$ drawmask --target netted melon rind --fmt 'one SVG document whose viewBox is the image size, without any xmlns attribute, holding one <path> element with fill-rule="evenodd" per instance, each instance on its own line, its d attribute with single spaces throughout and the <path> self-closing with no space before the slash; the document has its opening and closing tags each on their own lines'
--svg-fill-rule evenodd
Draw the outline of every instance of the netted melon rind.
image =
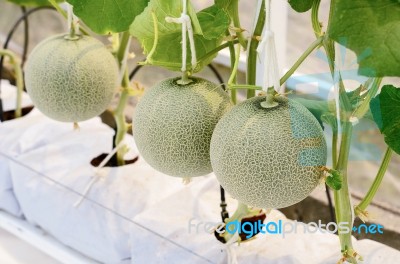
<svg viewBox="0 0 400 264">
<path fill-rule="evenodd" d="M 192 77 L 193 82 L 184 86 L 176 83 L 181 78 L 173 78 L 162 81 L 147 91 L 136 107 L 133 122 L 133 129 L 134 137 L 140 153 L 152 167 L 170 176 L 183 177 L 192 177 L 206 175 L 212 171 L 209 154 L 211 137 L 215 126 L 220 118 L 231 108 L 230 98 L 222 89 L 215 84 L 206 80 Z"/>
<path fill-rule="evenodd" d="M 115 59 L 102 43 L 94 38 L 86 36 L 82 36 L 77 40 L 69 40 L 65 38 L 65 34 L 49 37 L 37 45 L 30 55 L 25 68 L 25 80 L 27 91 L 36 107 L 42 112 L 49 117 L 56 120 L 66 122 L 77 122 L 87 120 L 100 114 L 109 106 L 116 88 L 118 80 L 118 67 Z"/>
<path fill-rule="evenodd" d="M 260 104 L 266 97 L 254 97 L 236 106 L 220 120 L 215 129 L 211 143 L 211 160 L 213 169 L 220 183 L 232 196 L 246 204 L 261 208 L 281 208 L 289 206 L 305 199 L 317 185 L 322 174 L 320 166 L 325 165 L 327 156 L 327 149 L 322 129 L 313 115 L 302 105 L 292 100 L 286 103 L 282 102 L 278 107 L 268 109 L 262 108 Z"/>
</svg>

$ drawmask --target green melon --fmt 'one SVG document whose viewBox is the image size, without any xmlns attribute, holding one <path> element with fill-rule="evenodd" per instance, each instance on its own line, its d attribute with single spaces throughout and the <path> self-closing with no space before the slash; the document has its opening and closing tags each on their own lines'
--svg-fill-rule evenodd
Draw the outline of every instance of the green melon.
<svg viewBox="0 0 400 264">
<path fill-rule="evenodd" d="M 100 114 L 109 106 L 116 88 L 118 80 L 118 66 L 113 56 L 102 43 L 94 38 L 86 36 L 81 36 L 77 39 L 68 39 L 68 35 L 63 34 L 51 37 L 38 44 L 29 56 L 25 70 L 25 80 L 27 91 L 36 107 L 42 112 L 49 117 L 56 120 L 66 122 L 77 122 L 87 120 Z"/>
<path fill-rule="evenodd" d="M 133 134 L 139 151 L 146 161 L 155 169 L 170 176 L 183 177 L 192 177 L 206 175 L 212 171 L 209 153 L 211 136 L 218 121 L 231 107 L 230 97 L 218 85 L 203 79 L 193 77 L 191 84 L 181 85 L 176 82 L 181 78 L 167 79 L 159 83 L 147 91 L 137 105 L 133 119 Z"/>
<path fill-rule="evenodd" d="M 280 97 L 276 98 L 278 106 L 266 109 L 260 105 L 266 100 L 265 95 L 249 99 L 236 106 L 220 120 L 215 129 L 211 143 L 211 162 L 215 173 L 221 185 L 235 198 L 246 204 L 261 208 L 281 208 L 289 206 L 305 199 L 317 185 L 322 175 L 321 166 L 325 165 L 327 157 L 327 149 L 322 129 L 313 115 L 302 105 L 292 100 Z"/>
</svg>

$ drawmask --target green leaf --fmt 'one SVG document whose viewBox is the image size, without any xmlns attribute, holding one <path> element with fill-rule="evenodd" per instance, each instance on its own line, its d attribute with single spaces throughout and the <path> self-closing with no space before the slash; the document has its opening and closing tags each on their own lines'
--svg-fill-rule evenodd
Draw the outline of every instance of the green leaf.
<svg viewBox="0 0 400 264">
<path fill-rule="evenodd" d="M 231 3 L 235 0 L 215 0 L 215 5 L 216 5 L 221 8 L 223 9 L 227 9 L 233 4 Z"/>
<path fill-rule="evenodd" d="M 101 0 L 103 1 L 95 0 L 88 0 L 84 1 L 80 0 L 67 0 L 74 8 L 74 14 L 78 17 L 94 32 L 100 34 L 106 34 L 110 33 L 123 32 L 128 30 L 135 17 L 141 13 L 148 4 L 149 0 Z"/>
<path fill-rule="evenodd" d="M 188 11 L 187 9 L 189 17 L 190 16 L 192 24 L 193 29 L 195 34 L 198 34 L 203 35 L 203 32 L 197 16 L 196 12 L 190 3 L 189 2 Z"/>
<path fill-rule="evenodd" d="M 334 170 L 330 170 L 329 172 L 330 174 L 327 178 L 326 176 L 326 181 L 325 181 L 328 186 L 332 189 L 337 191 L 341 189 L 342 185 L 342 177 L 339 172 Z"/>
<path fill-rule="evenodd" d="M 137 38 L 141 43 L 145 54 L 148 54 L 153 48 L 155 37 L 154 26 L 152 16 L 153 11 L 157 17 L 158 29 L 158 40 L 155 51 L 151 57 L 147 59 L 151 64 L 161 66 L 174 71 L 180 71 L 182 62 L 182 47 L 181 42 L 182 38 L 181 25 L 174 23 L 169 23 L 165 22 L 165 17 L 180 17 L 182 9 L 182 1 L 150 0 L 149 4 L 146 8 L 143 13 L 136 17 L 130 28 L 130 33 Z M 203 32 L 195 31 L 194 38 L 197 58 L 199 59 L 213 50 L 223 41 L 224 33 L 229 25 L 229 19 L 226 15 L 223 10 L 215 6 L 212 6 L 196 14 L 191 16 L 193 26 L 197 20 Z M 200 70 L 205 66 L 210 63 L 217 53 L 205 60 L 200 62 L 197 67 L 192 71 L 196 72 Z M 189 44 L 188 40 L 188 49 L 187 68 L 191 69 L 190 61 L 191 57 Z M 193 8 L 190 4 L 188 7 L 188 13 L 191 14 L 189 11 Z"/>
<path fill-rule="evenodd" d="M 391 85 L 385 85 L 382 89 L 380 94 L 371 100 L 370 106 L 373 117 L 381 132 L 384 136 L 385 141 L 388 146 L 394 151 L 400 155 L 400 93 L 400 88 L 397 88 Z"/>
<path fill-rule="evenodd" d="M 288 0 L 289 3 L 294 10 L 298 12 L 305 12 L 311 9 L 313 4 L 314 0 Z"/>
<path fill-rule="evenodd" d="M 357 54 L 359 65 L 359 74 L 373 77 L 396 76 L 400 76 L 400 51 L 399 47 L 400 37 L 400 2 L 396 0 L 337 0 L 333 15 L 328 31 L 329 37 L 352 50 Z"/>
<path fill-rule="evenodd" d="M 322 122 L 330 126 L 331 127 L 333 132 L 338 132 L 338 124 L 337 119 L 335 114 L 331 113 L 325 113 L 321 115 L 321 118 Z"/>
<path fill-rule="evenodd" d="M 220 8 L 226 11 L 230 17 L 234 17 L 235 10 L 239 0 L 215 0 L 215 5 Z"/>
<path fill-rule="evenodd" d="M 47 1 L 49 0 L 8 0 L 6 1 L 11 2 L 18 5 L 23 6 L 35 7 L 40 6 L 48 6 L 52 5 Z M 56 0 L 56 2 L 63 2 L 63 0 Z"/>
<path fill-rule="evenodd" d="M 222 9 L 215 5 L 213 5 L 203 10 L 198 13 L 198 17 L 200 24 L 208 30 L 203 34 L 204 38 L 209 39 L 213 39 L 218 38 L 224 34 L 230 23 L 230 18 L 226 11 Z"/>
<path fill-rule="evenodd" d="M 323 116 L 330 113 L 329 105 L 327 101 L 316 100 L 312 100 L 301 98 L 294 98 L 292 99 L 306 107 L 314 116 L 318 121 L 320 124 L 322 128 L 324 128 L 323 123 Z"/>
</svg>

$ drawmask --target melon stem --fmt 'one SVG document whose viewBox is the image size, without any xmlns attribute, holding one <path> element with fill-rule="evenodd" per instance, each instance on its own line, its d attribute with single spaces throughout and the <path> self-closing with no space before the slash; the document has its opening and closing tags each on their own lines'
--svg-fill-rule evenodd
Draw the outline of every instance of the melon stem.
<svg viewBox="0 0 400 264">
<path fill-rule="evenodd" d="M 230 56 L 230 64 L 232 69 L 234 69 L 236 63 L 237 65 L 237 57 L 236 59 L 235 47 L 233 43 L 229 41 L 228 40 L 229 47 L 228 45 Z M 235 89 L 230 89 L 230 93 L 231 99 L 234 104 L 238 103 L 237 102 L 237 90 Z M 236 73 L 233 79 L 232 78 L 232 83 L 237 84 L 237 75 Z M 228 37 L 231 36 L 229 30 L 227 30 L 226 34 Z M 229 81 L 228 83 L 228 87 L 230 88 L 229 85 Z"/>
<path fill-rule="evenodd" d="M 53 7 L 54 7 L 59 14 L 65 18 L 67 18 L 67 14 L 60 6 L 57 2 L 56 0 L 48 0 L 48 1 L 52 6 Z M 80 32 L 84 35 L 90 36 L 88 35 L 90 35 L 87 30 L 85 30 L 81 25 L 80 30 Z"/>
<path fill-rule="evenodd" d="M 68 39 L 71 40 L 75 40 L 79 39 L 78 33 L 79 29 L 79 27 L 77 23 L 76 18 L 73 13 L 73 6 L 69 4 L 67 4 L 67 20 L 69 24 L 69 34 Z"/>
<path fill-rule="evenodd" d="M 5 56 L 9 57 L 10 61 L 10 62 L 14 68 L 16 79 L 17 92 L 16 101 L 15 118 L 18 118 L 22 116 L 22 96 L 24 85 L 23 76 L 21 66 L 17 61 L 17 57 L 16 54 L 9 50 L 0 49 L 0 56 Z"/>
<path fill-rule="evenodd" d="M 277 107 L 280 104 L 274 100 L 274 95 L 273 95 L 269 93 L 266 96 L 266 100 L 260 103 L 260 105 L 264 108 L 268 109 Z"/>
<path fill-rule="evenodd" d="M 341 250 L 343 255 L 349 262 L 353 263 L 357 263 L 357 261 L 353 256 L 354 250 L 352 244 L 351 237 L 353 225 L 353 213 L 350 199 L 350 195 L 348 185 L 348 179 L 347 170 L 350 147 L 351 143 L 352 129 L 353 127 L 351 123 L 347 121 L 343 123 L 343 130 L 341 142 L 339 155 L 339 159 L 337 165 L 335 169 L 341 173 L 342 177 L 342 187 L 339 191 L 334 191 L 334 195 L 336 216 L 336 222 L 345 226 L 350 230 L 347 232 L 342 232 L 339 228 L 338 233 L 341 244 Z"/>
<path fill-rule="evenodd" d="M 342 122 L 343 125 L 337 163 L 334 167 L 342 176 L 342 188 L 334 192 L 336 223 L 344 225 L 350 230 L 347 232 L 343 232 L 343 230 L 338 230 L 338 234 L 341 246 L 341 250 L 343 258 L 342 259 L 354 264 L 358 262 L 356 258 L 358 255 L 353 248 L 352 241 L 352 232 L 354 217 L 350 197 L 347 171 L 352 132 L 353 130 L 353 124 L 347 119 Z M 324 37 L 323 44 L 328 60 L 330 70 L 333 78 L 335 75 L 335 43 L 325 35 Z M 317 0 L 313 3 L 311 15 L 312 25 L 317 38 L 321 37 L 322 33 L 322 26 L 319 20 L 319 8 L 321 0 Z M 332 0 L 330 6 L 330 10 L 328 24 L 329 27 L 336 1 Z M 339 83 L 340 87 L 343 87 L 343 83 L 340 78 Z"/>
<path fill-rule="evenodd" d="M 357 215 L 364 212 L 367 208 L 373 199 L 380 185 L 385 174 L 392 157 L 393 152 L 391 148 L 387 146 L 387 149 L 377 174 L 371 186 L 363 200 L 359 203 L 359 205 L 355 207 L 355 212 Z"/>
<path fill-rule="evenodd" d="M 259 44 L 259 41 L 256 37 L 261 35 L 264 27 L 266 16 L 265 6 L 265 2 L 262 1 L 256 24 L 248 49 L 248 58 L 247 62 L 246 81 L 248 85 L 256 85 L 256 78 L 257 48 Z M 255 90 L 248 89 L 247 92 L 247 98 L 255 97 Z"/>
<path fill-rule="evenodd" d="M 181 85 L 186 85 L 192 82 L 192 80 L 190 79 L 187 71 L 183 71 L 182 74 L 181 79 L 176 82 Z"/>
<path fill-rule="evenodd" d="M 116 123 L 116 129 L 115 146 L 119 145 L 127 133 L 128 127 L 126 123 L 124 112 L 127 103 L 129 98 L 129 77 L 127 68 L 126 66 L 123 75 L 122 82 L 122 89 L 119 101 L 117 107 L 113 113 L 114 118 Z M 116 55 L 120 69 L 121 71 L 123 66 L 127 64 L 123 60 L 127 60 L 128 56 L 124 56 L 127 54 L 126 50 L 130 48 L 128 45 L 130 38 L 129 32 L 124 32 L 122 34 L 118 51 Z M 125 165 L 124 154 L 125 156 L 125 148 L 120 148 L 117 152 L 117 162 L 119 166 Z"/>
<path fill-rule="evenodd" d="M 116 130 L 115 145 L 117 146 L 121 143 L 124 138 L 126 133 L 127 133 L 128 127 L 125 120 L 124 110 L 129 98 L 129 89 L 128 91 L 129 83 L 129 79 L 127 70 L 125 70 L 122 86 L 122 90 L 119 101 L 118 105 L 114 113 L 114 117 L 116 122 L 117 132 Z M 125 156 L 125 150 L 121 147 L 117 152 L 117 162 L 119 166 L 121 166 L 125 165 L 124 154 Z"/>
</svg>

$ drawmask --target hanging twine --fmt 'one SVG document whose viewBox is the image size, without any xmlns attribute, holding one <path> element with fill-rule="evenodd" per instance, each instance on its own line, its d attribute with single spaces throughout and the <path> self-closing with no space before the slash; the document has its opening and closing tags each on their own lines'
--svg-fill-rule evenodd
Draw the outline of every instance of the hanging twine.
<svg viewBox="0 0 400 264">
<path fill-rule="evenodd" d="M 101 174 L 101 170 L 113 156 L 118 150 L 124 146 L 123 139 L 103 160 L 99 165 L 99 166 L 94 168 L 94 175 L 91 180 L 86 187 L 82 195 L 77 202 L 72 206 L 77 207 L 84 201 L 82 200 L 84 200 L 94 184 L 101 179 L 105 179 L 106 175 Z"/>
<path fill-rule="evenodd" d="M 264 62 L 264 75 L 263 73 L 264 78 L 263 91 L 268 93 L 268 88 L 272 86 L 277 93 L 281 93 L 279 70 L 276 50 L 274 33 L 271 29 L 271 0 L 266 0 L 266 9 L 267 17 L 265 21 L 264 31 L 262 36 L 261 41 L 256 51 L 260 54 L 265 51 L 263 58 Z"/>
<path fill-rule="evenodd" d="M 182 25 L 182 66 L 181 71 L 186 73 L 187 69 L 186 65 L 187 57 L 187 35 L 188 35 L 191 53 L 191 60 L 192 70 L 196 68 L 197 63 L 197 59 L 194 41 L 194 34 L 193 29 L 191 24 L 191 20 L 189 15 L 187 15 L 187 0 L 182 0 L 183 10 L 180 17 L 179 18 L 167 17 L 165 18 L 166 22 L 171 23 L 183 24 Z"/>
<path fill-rule="evenodd" d="M 75 34 L 79 34 L 80 30 L 79 21 L 77 17 L 73 14 L 73 7 L 72 5 L 67 3 L 67 16 L 68 30 L 70 33 L 73 29 L 74 33 Z"/>
</svg>

